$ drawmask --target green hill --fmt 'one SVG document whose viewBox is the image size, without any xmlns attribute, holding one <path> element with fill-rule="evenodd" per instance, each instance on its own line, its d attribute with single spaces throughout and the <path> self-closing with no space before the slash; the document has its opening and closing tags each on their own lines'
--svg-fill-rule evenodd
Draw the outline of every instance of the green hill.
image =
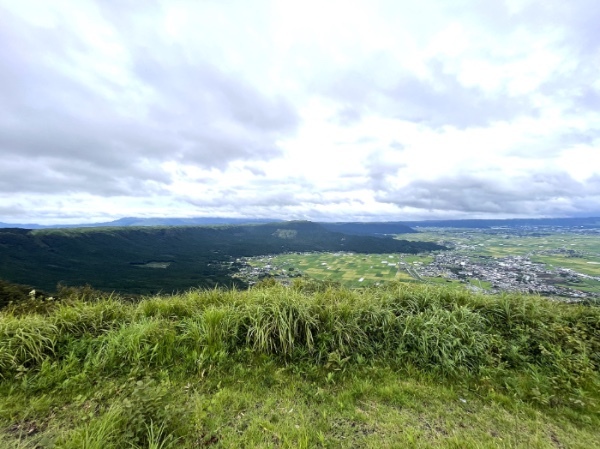
<svg viewBox="0 0 600 449">
<path fill-rule="evenodd" d="M 246 290 L 193 290 L 181 295 L 156 297 L 133 303 L 115 296 L 87 291 L 68 293 L 54 301 L 25 300 L 0 312 L 0 448 L 131 448 L 272 447 L 303 448 L 321 447 L 412 448 L 600 448 L 600 308 L 554 302 L 535 296 L 477 296 L 465 291 L 441 289 L 423 285 L 389 284 L 385 287 L 353 290 L 301 280 L 286 288 L 271 282 Z"/>
<path fill-rule="evenodd" d="M 318 224 L 309 222 L 288 222 L 259 225 L 199 227 L 90 228 L 45 230 L 0 229 L 0 278 L 52 291 L 59 282 L 68 285 L 82 285 L 87 283 L 98 289 L 128 293 L 141 293 L 172 292 L 199 286 L 232 285 L 244 286 L 240 281 L 231 278 L 237 257 L 289 252 L 320 251 L 350 251 L 367 253 L 398 252 L 413 253 L 443 248 L 432 243 L 401 241 L 388 238 L 349 235 L 328 231 Z"/>
<path fill-rule="evenodd" d="M 346 234 L 379 236 L 388 235 L 402 234 L 417 233 L 417 231 L 403 223 L 399 222 L 333 222 L 331 223 L 320 223 L 325 229 L 336 232 L 341 232 Z"/>
</svg>

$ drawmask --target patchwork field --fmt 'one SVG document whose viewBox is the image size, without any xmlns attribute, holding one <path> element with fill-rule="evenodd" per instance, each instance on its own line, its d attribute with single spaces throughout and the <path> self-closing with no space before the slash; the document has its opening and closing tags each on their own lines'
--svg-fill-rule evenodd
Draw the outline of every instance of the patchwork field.
<svg viewBox="0 0 600 449">
<path fill-rule="evenodd" d="M 600 275 L 600 237 L 593 235 L 581 235 L 574 233 L 539 233 L 539 235 L 517 235 L 513 233 L 499 234 L 493 234 L 485 233 L 479 230 L 445 229 L 437 229 L 433 231 L 421 232 L 417 234 L 402 234 L 395 237 L 399 239 L 406 240 L 437 242 L 442 241 L 449 242 L 456 246 L 456 250 L 473 254 L 490 256 L 498 258 L 517 255 L 536 255 L 540 256 L 547 252 L 564 251 L 565 255 L 553 254 L 560 266 L 566 261 L 575 259 L 566 252 L 572 251 L 581 256 L 582 263 L 578 267 L 589 270 L 591 275 Z"/>
<path fill-rule="evenodd" d="M 592 293 L 600 293 L 600 281 L 589 277 L 600 277 L 600 237 L 593 235 L 580 233 L 576 230 L 541 232 L 513 230 L 427 228 L 423 233 L 397 235 L 398 239 L 438 243 L 452 248 L 448 253 L 479 260 L 483 257 L 498 259 L 513 256 L 527 256 L 532 262 L 543 263 L 551 271 L 557 268 L 568 268 L 579 274 L 566 280 L 556 274 L 556 280 L 548 280 L 555 285 Z M 421 269 L 433 261 L 435 254 L 406 255 L 397 253 L 379 254 L 359 254 L 348 252 L 330 253 L 297 253 L 258 257 L 247 260 L 254 267 L 265 269 L 271 275 L 288 275 L 301 274 L 320 280 L 333 280 L 349 287 L 371 286 L 394 280 L 410 282 L 424 282 L 462 288 L 465 284 L 456 279 L 450 280 L 443 276 L 429 276 Z M 469 284 L 482 290 L 492 290 L 492 282 L 478 279 L 467 279 Z"/>
<path fill-rule="evenodd" d="M 597 257 L 570 257 L 558 255 L 547 256 L 545 255 L 538 255 L 531 257 L 532 261 L 544 263 L 550 266 L 569 268 L 580 273 L 592 276 L 600 276 L 600 262 Z"/>
<path fill-rule="evenodd" d="M 405 268 L 415 262 L 428 263 L 433 259 L 429 255 L 407 255 L 394 253 L 386 254 L 361 254 L 337 252 L 338 253 L 318 253 L 286 254 L 275 256 L 253 258 L 247 261 L 253 266 L 263 268 L 267 266 L 272 267 L 275 272 L 299 273 L 321 280 L 332 280 L 351 287 L 374 285 L 387 281 L 395 280 L 414 281 Z"/>
<path fill-rule="evenodd" d="M 581 234 L 575 230 L 556 232 L 532 232 L 521 234 L 510 230 L 493 232 L 476 229 L 443 229 L 439 228 L 416 234 L 407 234 L 397 235 L 398 239 L 449 243 L 453 245 L 456 253 L 472 256 L 487 256 L 495 258 L 501 258 L 511 256 L 527 256 L 534 262 L 543 263 L 549 268 L 567 268 L 581 274 L 589 276 L 600 277 L 600 239 L 597 235 Z M 600 281 L 581 277 L 579 282 L 575 284 L 559 284 L 567 287 L 576 288 L 583 291 L 600 293 Z"/>
</svg>

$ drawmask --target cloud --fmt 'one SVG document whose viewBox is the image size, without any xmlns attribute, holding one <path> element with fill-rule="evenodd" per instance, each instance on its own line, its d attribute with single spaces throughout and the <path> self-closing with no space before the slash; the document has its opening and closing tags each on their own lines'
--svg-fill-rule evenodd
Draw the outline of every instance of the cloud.
<svg viewBox="0 0 600 449">
<path fill-rule="evenodd" d="M 376 191 L 385 190 L 390 180 L 398 177 L 400 170 L 407 167 L 407 163 L 402 161 L 402 156 L 398 153 L 403 149 L 403 145 L 393 141 L 390 147 L 396 151 L 391 152 L 377 151 L 372 153 L 367 160 L 365 166 L 370 187 Z"/>
<path fill-rule="evenodd" d="M 392 78 L 379 83 L 368 74 L 372 69 L 367 62 L 363 62 L 360 69 L 350 69 L 332 73 L 323 89 L 325 95 L 345 105 L 338 114 L 337 121 L 342 124 L 348 126 L 359 120 L 361 116 L 357 111 L 362 108 L 383 116 L 414 122 L 436 128 L 447 126 L 462 128 L 484 126 L 499 120 L 509 121 L 523 115 L 532 116 L 538 113 L 537 109 L 530 98 L 512 94 L 506 90 L 489 93 L 480 87 L 462 84 L 457 73 L 453 73 L 439 60 L 432 60 L 427 65 L 427 77 L 422 77 L 401 70 Z"/>
<path fill-rule="evenodd" d="M 343 126 L 351 126 L 359 122 L 363 115 L 359 107 L 355 106 L 347 105 L 341 107 L 334 118 L 334 122 L 338 123 Z"/>
<path fill-rule="evenodd" d="M 430 74 L 433 80 L 427 81 L 410 77 L 399 80 L 398 84 L 383 94 L 394 104 L 385 106 L 393 109 L 389 112 L 405 120 L 420 122 L 435 127 L 450 125 L 459 128 L 475 127 L 487 125 L 494 121 L 514 119 L 521 115 L 532 115 L 536 113 L 535 109 L 526 98 L 512 96 L 507 92 L 489 94 L 479 87 L 466 86 L 461 83 L 456 75 L 446 72 L 442 64 L 434 61 L 430 66 Z"/>
<path fill-rule="evenodd" d="M 503 178 L 501 173 L 482 175 L 463 173 L 431 180 L 418 180 L 410 183 L 401 189 L 381 192 L 376 196 L 379 201 L 392 203 L 399 207 L 408 207 L 430 211 L 445 211 L 478 214 L 506 214 L 526 216 L 542 216 L 563 215 L 598 212 L 600 205 L 600 177 L 595 177 L 585 182 L 578 182 L 564 172 L 540 172 Z"/>
<path fill-rule="evenodd" d="M 62 192 L 82 191 L 100 195 L 126 195 L 153 194 L 158 185 L 170 183 L 169 175 L 161 170 L 161 164 L 170 160 L 211 168 L 225 169 L 233 160 L 262 160 L 281 156 L 278 139 L 293 133 L 298 125 L 298 118 L 293 106 L 280 94 L 271 95 L 240 77 L 219 68 L 211 61 L 187 55 L 180 46 L 167 44 L 164 40 L 146 42 L 149 46 L 122 47 L 127 43 L 116 41 L 117 55 L 110 61 L 87 35 L 80 39 L 64 17 L 59 21 L 60 27 L 36 26 L 4 11 L 0 19 L 0 56 L 6 69 L 0 73 L 0 147 L 5 162 L 0 168 L 0 187 L 1 191 Z M 111 32 L 113 23 L 102 23 L 107 34 Z M 112 18 L 120 15 L 114 8 Z"/>
<path fill-rule="evenodd" d="M 414 4 L 389 0 L 306 1 L 301 4 L 263 1 L 208 2 L 153 0 L 144 3 L 82 0 L 73 5 L 50 2 L 0 0 L 0 174 L 1 220 L 59 220 L 126 215 L 241 215 L 283 218 L 392 219 L 489 216 L 600 213 L 597 187 L 600 174 L 600 82 L 593 62 L 600 57 L 600 8 L 595 0 L 533 2 L 528 0 L 485 3 L 473 0 L 442 3 L 432 0 Z"/>
<path fill-rule="evenodd" d="M 280 95 L 270 98 L 244 80 L 220 70 L 212 64 L 202 61 L 195 61 L 186 56 L 179 46 L 160 48 L 157 55 L 157 49 L 144 48 L 138 49 L 133 53 L 133 70 L 138 80 L 143 81 L 154 93 L 156 97 L 154 104 L 150 105 L 150 114 L 159 118 L 172 118 L 183 122 L 190 121 L 198 126 L 212 125 L 218 128 L 220 121 L 232 122 L 224 124 L 238 126 L 249 131 L 255 130 L 267 134 L 272 132 L 277 133 L 293 130 L 297 126 L 298 118 L 292 106 Z"/>
<path fill-rule="evenodd" d="M 3 205 L 0 205 L 0 216 L 16 217 L 23 216 L 27 216 L 27 210 L 28 209 L 17 203 L 9 204 L 10 198 L 4 198 L 0 197 L 2 200 Z"/>
</svg>

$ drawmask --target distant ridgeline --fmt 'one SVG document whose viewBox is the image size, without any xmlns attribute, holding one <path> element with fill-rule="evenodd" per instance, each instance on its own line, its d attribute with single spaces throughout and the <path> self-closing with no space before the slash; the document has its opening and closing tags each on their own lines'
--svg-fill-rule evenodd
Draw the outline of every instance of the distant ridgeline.
<svg viewBox="0 0 600 449">
<path fill-rule="evenodd" d="M 418 233 L 416 231 L 404 223 L 398 222 L 339 222 L 337 223 L 319 223 L 326 229 L 335 232 L 340 232 L 353 235 L 365 235 L 380 236 L 397 234 Z"/>
<path fill-rule="evenodd" d="M 283 220 L 271 219 L 258 219 L 238 218 L 216 217 L 200 217 L 192 218 L 164 217 L 145 218 L 135 217 L 125 217 L 114 221 L 93 223 L 67 224 L 63 224 L 43 225 L 31 223 L 27 224 L 13 224 L 0 222 L 0 228 L 48 229 L 61 228 L 103 227 L 129 227 L 152 226 L 194 226 L 223 225 L 228 224 L 232 225 L 253 224 L 260 224 L 278 222 Z"/>
<path fill-rule="evenodd" d="M 318 224 L 309 222 L 281 222 L 268 224 L 235 226 L 159 227 L 90 228 L 33 230 L 10 228 L 0 229 L 0 278 L 12 282 L 24 284 L 51 291 L 60 283 L 72 286 L 90 285 L 94 288 L 133 294 L 180 291 L 196 286 L 234 285 L 245 286 L 241 281 L 230 277 L 237 270 L 235 258 L 290 252 L 329 251 L 349 251 L 361 253 L 414 253 L 445 248 L 429 242 L 413 242 L 368 236 L 350 235 L 331 231 Z"/>
</svg>

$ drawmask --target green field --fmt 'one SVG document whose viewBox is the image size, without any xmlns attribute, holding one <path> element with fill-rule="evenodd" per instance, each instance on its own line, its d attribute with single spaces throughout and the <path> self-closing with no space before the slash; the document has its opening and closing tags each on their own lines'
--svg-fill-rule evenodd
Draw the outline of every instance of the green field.
<svg viewBox="0 0 600 449">
<path fill-rule="evenodd" d="M 394 253 L 384 254 L 360 254 L 339 252 L 337 253 L 318 253 L 286 254 L 269 257 L 258 257 L 247 260 L 251 265 L 259 267 L 270 265 L 289 273 L 300 273 L 319 280 L 337 281 L 346 286 L 353 287 L 376 285 L 394 280 L 409 281 L 415 280 L 408 274 L 405 267 L 416 262 L 426 264 L 433 259 L 428 255 L 407 255 Z"/>
<path fill-rule="evenodd" d="M 513 255 L 521 255 L 559 249 L 572 250 L 584 254 L 587 260 L 600 262 L 600 237 L 593 235 L 582 235 L 574 233 L 554 233 L 536 236 L 532 235 L 494 234 L 485 233 L 480 230 L 448 229 L 433 229 L 415 234 L 401 234 L 396 236 L 396 239 L 433 242 L 446 241 L 461 246 L 461 250 L 467 252 L 471 251 L 483 255 L 489 255 L 495 257 L 503 257 Z"/>
<path fill-rule="evenodd" d="M 532 261 L 544 263 L 549 266 L 567 268 L 574 270 L 574 271 L 592 276 L 596 276 L 600 277 L 600 259 L 595 257 L 578 258 L 576 257 L 568 257 L 553 255 L 552 256 L 546 255 L 536 255 L 531 258 Z"/>
<path fill-rule="evenodd" d="M 431 229 L 426 232 L 398 235 L 398 239 L 430 242 L 452 246 L 451 252 L 469 257 L 485 256 L 497 259 L 512 256 L 525 256 L 530 258 L 532 262 L 543 263 L 550 269 L 557 268 L 567 268 L 584 275 L 600 277 L 600 244 L 596 236 L 571 233 L 562 233 L 531 235 L 497 234 L 475 230 L 453 229 Z M 275 275 L 301 274 L 319 280 L 335 281 L 349 287 L 371 286 L 394 280 L 409 282 L 424 282 L 461 288 L 465 285 L 457 280 L 451 280 L 441 277 L 420 276 L 418 268 L 432 262 L 434 257 L 430 254 L 409 255 L 396 253 L 380 254 L 359 254 L 347 252 L 320 253 L 283 254 L 274 256 L 264 256 L 247 259 L 252 266 L 259 267 L 271 266 Z M 555 284 L 565 287 L 592 293 L 600 293 L 600 280 L 579 277 L 577 282 Z M 472 279 L 468 282 L 474 287 L 488 291 L 493 288 L 490 282 Z"/>
</svg>

